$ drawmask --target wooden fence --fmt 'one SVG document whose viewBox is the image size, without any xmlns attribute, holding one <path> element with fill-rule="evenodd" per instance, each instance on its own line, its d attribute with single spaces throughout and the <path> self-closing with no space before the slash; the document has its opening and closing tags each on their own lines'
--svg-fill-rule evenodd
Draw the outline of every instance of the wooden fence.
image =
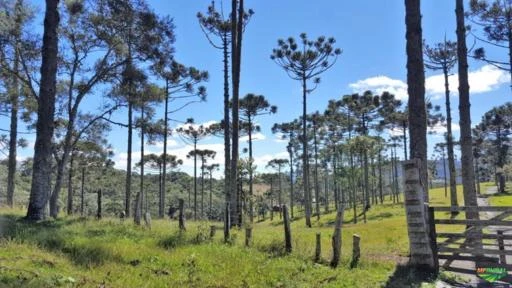
<svg viewBox="0 0 512 288">
<path fill-rule="evenodd" d="M 488 206 L 476 207 L 427 207 L 429 214 L 429 223 L 432 249 L 434 252 L 436 260 L 441 259 L 446 259 L 447 261 L 458 260 L 465 260 L 498 263 L 510 269 L 512 268 L 512 263 L 507 263 L 506 255 L 512 255 L 512 245 L 508 245 L 506 241 L 512 239 L 512 234 L 507 234 L 503 231 L 512 230 L 512 211 L 512 207 L 492 207 Z M 453 212 L 475 212 L 479 213 L 480 218 L 488 218 L 479 220 L 455 219 Z M 437 219 L 435 212 L 449 212 L 445 214 L 450 218 L 439 219 L 439 213 L 437 213 Z M 443 229 L 449 232 L 437 232 L 439 225 L 444 225 Z M 491 217 L 486 217 L 481 213 L 493 213 Z M 459 228 L 455 228 L 458 224 Z"/>
</svg>

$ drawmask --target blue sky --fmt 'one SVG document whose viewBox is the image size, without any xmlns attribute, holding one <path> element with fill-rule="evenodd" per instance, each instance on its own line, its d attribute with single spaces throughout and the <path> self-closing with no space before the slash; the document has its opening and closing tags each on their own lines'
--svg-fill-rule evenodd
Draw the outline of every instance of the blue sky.
<svg viewBox="0 0 512 288">
<path fill-rule="evenodd" d="M 323 112 L 329 99 L 338 98 L 346 94 L 368 90 L 379 92 L 388 90 L 402 99 L 406 99 L 405 12 L 403 1 L 389 0 L 370 0 L 350 1 L 328 0 L 308 1 L 300 0 L 260 1 L 246 0 L 245 7 L 254 9 L 255 13 L 244 35 L 240 94 L 244 95 L 248 93 L 262 94 L 274 105 L 278 105 L 278 114 L 258 117 L 258 121 L 262 128 L 261 139 L 253 143 L 256 166 L 261 170 L 270 159 L 286 157 L 285 142 L 280 141 L 271 133 L 270 128 L 273 124 L 288 121 L 298 117 L 302 108 L 300 83 L 289 78 L 284 71 L 269 58 L 278 38 L 296 37 L 305 31 L 311 39 L 322 35 L 335 37 L 335 46 L 344 49 L 336 64 L 322 76 L 322 84 L 308 97 L 308 112 L 319 111 Z M 210 0 L 174 0 L 170 1 L 148 0 L 151 7 L 161 15 L 171 15 L 176 26 L 176 59 L 182 63 L 209 71 L 210 79 L 206 84 L 208 91 L 208 102 L 193 105 L 173 117 L 184 119 L 192 116 L 198 124 L 222 119 L 222 51 L 212 48 L 202 33 L 196 18 L 197 11 L 205 12 Z M 479 122 L 481 115 L 493 107 L 511 100 L 508 74 L 470 59 L 470 77 L 473 124 Z M 443 41 L 445 34 L 448 39 L 455 40 L 455 26 L 454 1 L 430 0 L 422 2 L 423 26 L 423 36 L 429 44 Z M 126 169 L 126 130 L 115 127 L 109 137 L 116 153 L 114 160 L 118 168 Z M 444 108 L 442 77 L 436 72 L 427 71 L 426 95 Z M 458 107 L 456 74 L 450 80 L 452 95 L 452 113 L 455 125 L 454 132 L 458 138 Z M 213 137 L 200 142 L 199 148 L 208 148 L 219 152 L 214 162 L 222 163 L 222 139 Z M 192 148 L 186 145 L 177 137 L 172 137 L 170 152 L 182 158 Z M 501 59 L 506 59 L 506 50 L 492 49 L 488 53 Z M 161 153 L 161 144 L 145 148 L 149 153 Z M 443 138 L 439 136 L 428 137 L 430 147 Z M 33 155 L 31 148 L 19 152 L 21 158 Z M 191 161 L 186 161 L 181 170 L 188 172 L 192 171 Z M 121 111 L 115 116 L 120 120 L 126 119 L 126 111 Z M 140 152 L 135 147 L 134 158 L 138 160 Z M 473 46 L 473 38 L 468 36 L 468 46 Z M 224 5 L 227 9 L 231 2 L 224 0 Z M 138 147 L 137 135 L 134 140 L 134 146 Z M 88 104 L 84 109 L 93 109 Z M 44 1 L 33 1 L 41 5 Z"/>
</svg>

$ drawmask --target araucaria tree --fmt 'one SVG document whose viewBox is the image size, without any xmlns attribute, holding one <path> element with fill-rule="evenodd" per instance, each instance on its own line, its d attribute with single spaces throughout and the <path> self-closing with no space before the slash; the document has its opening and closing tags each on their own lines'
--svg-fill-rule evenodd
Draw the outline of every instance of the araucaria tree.
<svg viewBox="0 0 512 288">
<path fill-rule="evenodd" d="M 191 120 L 188 126 L 181 127 L 175 130 L 187 144 L 192 144 L 194 148 L 192 151 L 197 151 L 197 145 L 198 141 L 210 134 L 210 130 L 202 125 L 197 126 L 193 124 L 193 119 L 188 119 Z M 194 160 L 194 220 L 197 220 L 197 156 L 198 156 L 195 152 L 192 156 Z"/>
<path fill-rule="evenodd" d="M 457 62 L 457 43 L 445 40 L 444 42 L 438 43 L 432 47 L 425 45 L 424 49 L 424 53 L 427 59 L 425 61 L 425 67 L 435 71 L 436 70 L 442 70 L 444 77 L 445 92 L 446 118 L 447 133 L 446 136 L 446 142 L 450 180 L 450 198 L 452 207 L 458 207 L 456 184 L 456 172 L 454 154 L 454 147 L 452 131 L 452 122 L 451 113 L 449 80 L 449 74 L 451 70 Z"/>
<path fill-rule="evenodd" d="M 312 208 L 311 197 L 311 193 L 309 183 L 309 167 L 307 133 L 306 121 L 307 113 L 307 94 L 315 89 L 308 88 L 308 82 L 314 80 L 315 85 L 319 83 L 319 75 L 326 71 L 334 65 L 338 56 L 342 53 L 341 49 L 332 47 L 335 43 L 335 38 L 318 37 L 315 41 L 309 40 L 306 33 L 301 33 L 299 43 L 292 36 L 286 40 L 278 39 L 278 48 L 274 48 L 270 58 L 287 72 L 288 76 L 294 80 L 301 81 L 302 89 L 303 112 L 302 115 L 302 139 L 303 153 L 302 157 L 303 169 L 303 182 L 304 192 L 306 200 L 305 204 L 306 212 L 305 216 L 306 226 L 311 227 L 311 212 Z"/>
<path fill-rule="evenodd" d="M 248 148 L 249 156 L 249 196 L 249 214 L 250 222 L 253 223 L 253 199 L 252 201 L 253 193 L 253 170 L 252 168 L 254 159 L 253 158 L 253 149 L 252 142 L 253 132 L 258 131 L 259 127 L 254 122 L 254 118 L 260 115 L 269 114 L 273 114 L 277 112 L 277 107 L 269 104 L 263 95 L 247 94 L 244 98 L 240 99 L 239 106 L 241 112 L 240 119 L 247 122 L 247 129 L 249 149 Z"/>
<path fill-rule="evenodd" d="M 498 68 L 509 72 L 512 86 L 512 3 L 508 0 L 495 0 L 491 3 L 487 0 L 470 0 L 470 9 L 466 15 L 471 22 L 482 28 L 482 36 L 477 36 L 473 33 L 478 40 L 496 47 L 505 48 L 508 54 L 508 60 L 498 60 L 489 58 L 485 53 L 485 49 L 481 47 L 474 50 L 474 57 L 490 64 Z"/>
</svg>

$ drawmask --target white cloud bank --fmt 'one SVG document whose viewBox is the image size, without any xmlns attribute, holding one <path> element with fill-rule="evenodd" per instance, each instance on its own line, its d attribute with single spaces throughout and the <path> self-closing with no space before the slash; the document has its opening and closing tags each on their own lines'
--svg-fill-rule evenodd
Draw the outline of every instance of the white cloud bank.
<svg viewBox="0 0 512 288">
<path fill-rule="evenodd" d="M 501 85 L 509 82 L 509 74 L 505 71 L 497 68 L 491 65 L 485 65 L 476 70 L 469 72 L 470 93 L 473 94 L 485 93 L 499 88 Z M 359 93 L 369 90 L 379 94 L 385 91 L 392 93 L 397 98 L 404 101 L 408 99 L 407 89 L 407 85 L 404 81 L 381 75 L 360 80 L 354 83 L 348 85 L 354 92 Z M 443 96 L 445 92 L 444 81 L 444 74 L 438 74 L 426 78 L 425 81 L 426 94 L 438 99 Z M 456 95 L 458 87 L 458 74 L 449 75 L 449 84 L 452 95 Z"/>
</svg>

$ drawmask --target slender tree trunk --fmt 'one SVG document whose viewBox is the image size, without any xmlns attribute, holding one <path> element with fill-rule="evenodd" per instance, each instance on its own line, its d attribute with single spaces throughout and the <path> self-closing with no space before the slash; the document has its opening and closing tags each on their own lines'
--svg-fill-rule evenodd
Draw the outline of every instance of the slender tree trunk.
<svg viewBox="0 0 512 288">
<path fill-rule="evenodd" d="M 213 214 L 212 207 L 212 192 L 213 194 L 212 185 L 212 171 L 214 170 L 210 170 L 209 177 L 210 177 L 209 182 L 209 218 L 211 218 Z"/>
<path fill-rule="evenodd" d="M 16 158 L 17 154 L 17 133 L 18 119 L 19 103 L 18 98 L 20 95 L 18 77 L 14 76 L 12 78 L 12 86 L 9 91 L 11 112 L 10 117 L 9 145 L 8 164 L 7 189 L 7 205 L 12 208 L 14 204 L 14 199 L 15 181 L 17 162 Z M 15 45 L 15 51 L 13 69 L 16 74 L 19 68 L 18 42 Z M 17 23 L 15 30 L 18 35 L 21 28 L 19 23 Z M 17 5 L 22 5 L 21 1 L 16 1 L 16 8 L 21 8 Z M 20 18 L 17 14 L 16 19 Z"/>
<path fill-rule="evenodd" d="M 136 197 L 136 211 L 134 217 L 134 221 L 136 225 L 141 225 L 141 220 L 144 200 L 144 161 L 143 163 L 144 155 L 144 132 L 145 134 L 144 127 L 144 106 L 142 106 L 141 115 L 142 122 L 141 125 L 141 143 L 140 141 L 141 148 L 141 152 L 140 157 L 141 161 L 140 180 L 140 189 Z M 147 206 L 146 209 L 147 211 Z"/>
<path fill-rule="evenodd" d="M 378 163 L 378 168 L 379 174 L 378 178 L 379 186 L 379 192 L 380 204 L 383 204 L 384 199 L 383 196 L 383 186 L 382 167 L 382 152 L 379 148 Z"/>
<path fill-rule="evenodd" d="M 162 220 L 164 218 L 165 210 L 165 201 L 167 173 L 167 148 L 168 126 L 168 113 L 169 91 L 169 81 L 170 80 L 166 79 L 166 89 L 164 109 L 164 140 L 162 168 L 162 176 L 159 206 L 159 216 Z"/>
<path fill-rule="evenodd" d="M 294 176 L 293 167 L 293 152 L 290 146 L 288 153 L 289 153 L 290 163 L 290 203 L 291 219 L 295 218 L 294 217 L 294 191 L 293 174 Z"/>
<path fill-rule="evenodd" d="M 195 137 L 194 142 L 194 219 L 196 222 L 197 218 L 197 140 Z"/>
<path fill-rule="evenodd" d="M 305 219 L 307 227 L 311 227 L 311 203 L 311 195 L 309 183 L 309 165 L 308 148 L 306 119 L 307 115 L 307 92 L 306 77 L 305 72 L 302 76 L 303 108 L 302 123 L 303 127 L 302 128 L 303 160 L 303 180 L 305 203 Z"/>
<path fill-rule="evenodd" d="M 228 46 L 228 37 L 227 33 L 223 33 L 223 57 L 224 71 L 223 69 L 224 77 L 224 182 L 225 204 L 224 227 L 224 239 L 226 243 L 230 237 L 230 229 L 231 225 L 230 221 L 231 213 L 230 200 L 231 202 L 230 183 L 230 179 L 231 175 L 230 171 L 231 159 L 230 155 L 231 153 L 230 137 L 229 102 L 229 87 Z"/>
<path fill-rule="evenodd" d="M 454 208 L 458 207 L 457 191 L 456 184 L 456 172 L 454 154 L 453 140 L 452 131 L 452 122 L 450 100 L 450 94 L 448 76 L 448 69 L 445 63 L 443 66 L 443 71 L 445 83 L 445 94 L 447 122 L 447 133 L 446 137 L 447 143 L 447 150 L 448 158 L 450 185 L 450 195 L 451 207 Z"/>
<path fill-rule="evenodd" d="M 238 136 L 239 130 L 239 80 L 240 75 L 239 46 L 241 37 L 238 33 L 238 25 L 237 19 L 239 16 L 237 9 L 238 0 L 232 0 L 231 25 L 231 35 L 232 39 L 231 43 L 232 65 L 232 130 L 232 135 L 231 142 L 232 140 L 231 171 L 231 206 L 231 226 L 240 226 L 239 219 L 239 213 L 238 209 L 239 205 L 238 200 L 238 168 L 237 170 L 239 142 Z"/>
<path fill-rule="evenodd" d="M 473 155 L 471 129 L 470 104 L 469 93 L 468 72 L 466 38 L 466 30 L 464 20 L 464 8 L 462 0 L 456 0 L 457 38 L 458 64 L 459 86 L 459 115 L 461 156 L 462 172 L 462 179 L 464 198 L 464 202 L 466 206 L 478 206 L 477 202 L 474 182 Z M 466 219 L 479 219 L 478 212 L 466 212 Z"/>
<path fill-rule="evenodd" d="M 446 159 L 443 151 L 443 167 L 444 181 L 445 197 L 447 197 L 447 176 L 446 163 Z"/>
<path fill-rule="evenodd" d="M 254 223 L 253 206 L 253 173 L 252 169 L 253 163 L 253 157 L 252 136 L 252 120 L 250 114 L 248 117 L 248 122 L 249 128 L 248 132 L 249 142 L 249 163 L 250 167 L 249 168 L 249 215 L 250 223 Z"/>
<path fill-rule="evenodd" d="M 403 138 L 404 156 L 404 160 L 406 161 L 408 160 L 407 147 L 407 122 L 405 121 L 402 122 Z"/>
<path fill-rule="evenodd" d="M 71 155 L 68 172 L 68 182 L 67 186 L 68 190 L 67 201 L 67 214 L 72 216 L 73 212 L 73 191 L 72 180 L 74 171 L 73 167 L 74 163 L 74 155 Z"/>
<path fill-rule="evenodd" d="M 283 203 L 282 198 L 282 187 L 281 167 L 279 164 L 278 169 L 278 181 L 279 189 L 278 198 L 279 204 L 278 202 L 279 207 L 282 207 Z M 280 218 L 282 218 L 282 208 L 280 211 Z"/>
<path fill-rule="evenodd" d="M 81 176 L 81 204 L 80 209 L 81 215 L 83 218 L 84 214 L 84 196 L 85 190 L 84 192 L 85 176 L 85 167 L 86 166 L 82 167 Z"/>
<path fill-rule="evenodd" d="M 201 213 L 200 218 L 202 219 L 204 216 L 204 169 L 205 161 L 203 157 L 202 159 L 201 176 Z"/>
<path fill-rule="evenodd" d="M 132 166 L 131 168 L 132 162 L 132 133 L 133 133 L 132 129 L 133 121 L 133 107 L 132 100 L 128 98 L 128 137 L 127 160 L 127 169 L 126 173 L 125 194 L 125 207 L 126 217 L 130 217 L 131 205 L 131 182 Z"/>
<path fill-rule="evenodd" d="M 46 0 L 46 9 L 45 14 L 43 39 L 40 87 L 38 101 L 38 116 L 36 126 L 36 139 L 34 149 L 33 171 L 29 203 L 26 218 L 30 220 L 41 220 L 45 218 L 45 208 L 51 188 L 52 158 L 54 123 L 57 66 L 58 58 L 58 28 L 60 19 L 58 8 L 59 0 Z"/>
<path fill-rule="evenodd" d="M 406 24 L 406 41 L 407 63 L 407 77 L 409 101 L 408 100 L 409 109 L 409 113 L 408 117 L 409 121 L 410 149 L 411 159 L 421 159 L 420 176 L 422 184 L 426 187 L 428 177 L 427 172 L 427 141 L 426 137 L 427 131 L 426 102 L 425 104 L 425 82 L 423 56 L 422 41 L 423 41 L 422 34 L 420 4 L 420 0 L 405 0 L 406 16 L 405 20 Z M 425 189 L 425 201 L 428 202 L 428 189 Z"/>
<path fill-rule="evenodd" d="M 314 175 L 315 187 L 315 206 L 317 218 L 317 220 L 320 220 L 320 204 L 319 189 L 320 189 L 318 177 L 318 152 L 317 133 L 316 129 L 317 131 L 316 123 L 314 123 L 313 126 L 314 143 L 315 163 Z"/>
</svg>

